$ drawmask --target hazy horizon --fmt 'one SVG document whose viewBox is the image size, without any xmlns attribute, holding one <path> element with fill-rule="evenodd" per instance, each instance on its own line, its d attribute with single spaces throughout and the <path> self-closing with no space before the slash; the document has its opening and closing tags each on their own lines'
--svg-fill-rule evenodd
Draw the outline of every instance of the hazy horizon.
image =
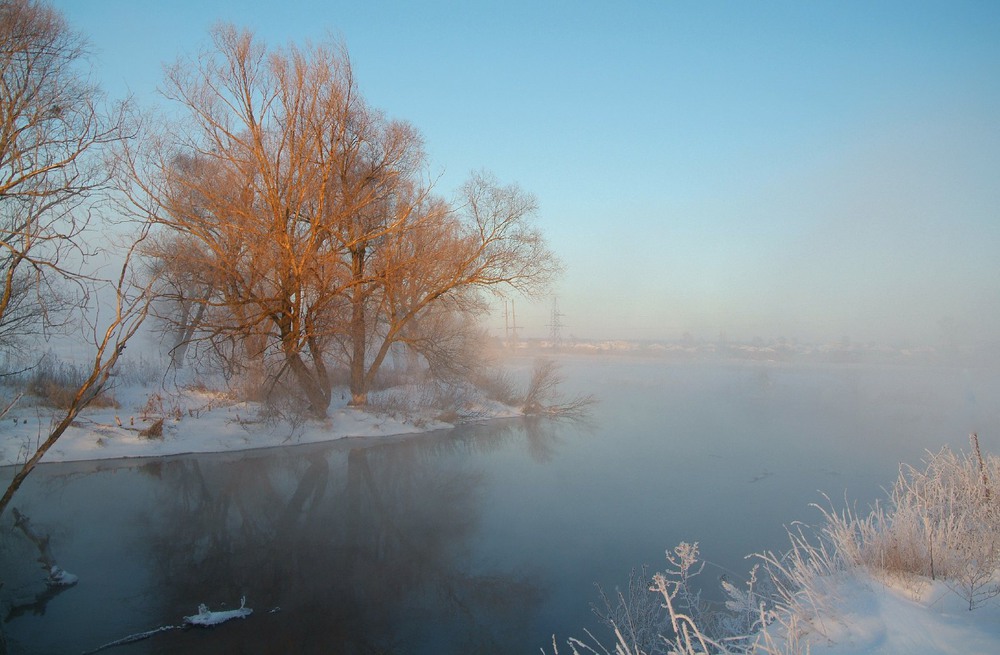
<svg viewBox="0 0 1000 655">
<path fill-rule="evenodd" d="M 488 168 L 503 182 L 515 182 L 538 197 L 540 226 L 567 269 L 552 291 L 562 311 L 563 334 L 581 338 L 676 339 L 686 332 L 699 338 L 837 340 L 928 343 L 992 341 L 1000 326 L 1000 219 L 1000 5 L 988 3 L 677 3 L 513 2 L 486 8 L 445 3 L 227 2 L 208 0 L 145 5 L 119 0 L 53 2 L 95 47 L 95 77 L 114 100 L 131 91 L 141 105 L 154 104 L 163 64 L 197 52 L 218 20 L 250 28 L 272 46 L 340 36 L 348 48 L 361 91 L 373 105 L 421 130 L 439 192 L 448 197 L 473 169 Z M 551 299 L 515 300 L 524 337 L 549 334 Z M 489 323 L 495 330 L 503 327 L 502 310 Z"/>
</svg>

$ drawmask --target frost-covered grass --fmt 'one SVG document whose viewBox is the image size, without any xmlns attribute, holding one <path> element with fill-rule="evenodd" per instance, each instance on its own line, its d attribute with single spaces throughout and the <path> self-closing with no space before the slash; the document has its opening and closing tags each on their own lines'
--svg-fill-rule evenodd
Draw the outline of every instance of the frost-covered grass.
<svg viewBox="0 0 1000 655">
<path fill-rule="evenodd" d="M 796 523 L 789 531 L 791 546 L 788 552 L 755 554 L 757 562 L 744 583 L 721 582 L 727 599 L 723 604 L 704 602 L 694 580 L 703 567 L 696 544 L 683 543 L 667 553 L 669 569 L 637 583 L 634 576 L 627 591 L 608 596 L 602 592 L 603 608 L 594 610 L 611 631 L 609 647 L 593 635 L 564 642 L 573 655 L 733 654 L 788 655 L 795 653 L 1000 653 L 1000 504 L 993 484 L 1000 479 L 1000 457 L 982 455 L 976 435 L 972 435 L 971 453 L 955 453 L 948 449 L 928 454 L 922 469 L 904 464 L 887 500 L 866 512 L 820 508 L 823 523 L 815 529 Z M 553 653 L 559 653 L 559 644 L 553 639 Z"/>
<path fill-rule="evenodd" d="M 982 457 L 977 436 L 973 433 L 971 453 L 955 453 L 947 448 L 927 456 L 922 469 L 904 465 L 885 505 L 876 507 L 865 516 L 844 512 L 825 511 L 824 535 L 849 567 L 861 566 L 881 577 L 940 579 L 966 602 L 970 611 L 1000 594 L 1000 585 L 996 574 L 1000 564 L 1000 501 L 993 490 L 993 481 L 1000 480 L 1000 458 L 993 455 Z"/>
</svg>

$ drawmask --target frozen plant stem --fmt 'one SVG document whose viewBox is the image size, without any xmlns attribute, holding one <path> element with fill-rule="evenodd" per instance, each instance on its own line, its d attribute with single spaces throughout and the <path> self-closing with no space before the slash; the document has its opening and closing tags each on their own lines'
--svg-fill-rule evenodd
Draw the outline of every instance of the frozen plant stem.
<svg viewBox="0 0 1000 655">
<path fill-rule="evenodd" d="M 986 467 L 981 452 L 977 432 L 970 433 L 970 439 L 978 464 L 984 492 L 985 500 L 989 501 L 991 496 L 988 478 L 986 472 Z"/>
</svg>

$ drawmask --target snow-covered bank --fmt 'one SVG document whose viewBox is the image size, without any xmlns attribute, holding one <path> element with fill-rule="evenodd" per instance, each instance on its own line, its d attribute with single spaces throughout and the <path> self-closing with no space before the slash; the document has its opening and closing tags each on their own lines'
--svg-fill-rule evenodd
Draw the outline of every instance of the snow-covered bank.
<svg viewBox="0 0 1000 655">
<path fill-rule="evenodd" d="M 119 407 L 87 408 L 45 456 L 42 462 L 57 462 L 164 456 L 192 453 L 213 453 L 321 442 L 350 437 L 373 437 L 419 433 L 453 427 L 452 423 L 433 418 L 433 412 L 407 411 L 376 411 L 350 407 L 339 393 L 325 420 L 309 420 L 296 416 L 264 411 L 257 404 L 233 401 L 222 394 L 201 390 L 183 390 L 168 394 L 162 390 L 135 388 L 114 391 Z M 0 466 L 9 466 L 23 461 L 45 437 L 55 412 L 47 408 L 30 405 L 24 398 L 0 423 Z M 459 416 L 459 421 L 510 417 L 520 415 L 516 409 L 477 397 Z M 162 435 L 143 434 L 154 428 L 162 418 Z"/>
<path fill-rule="evenodd" d="M 906 655 L 913 654 L 936 655 L 963 655 L 1000 653 L 1000 605 L 990 604 L 969 612 L 967 603 L 943 582 L 923 579 L 885 583 L 859 570 L 841 577 L 830 586 L 829 608 L 822 625 L 812 626 L 824 630 L 825 634 L 815 631 L 808 638 L 810 652 L 816 655 Z"/>
</svg>

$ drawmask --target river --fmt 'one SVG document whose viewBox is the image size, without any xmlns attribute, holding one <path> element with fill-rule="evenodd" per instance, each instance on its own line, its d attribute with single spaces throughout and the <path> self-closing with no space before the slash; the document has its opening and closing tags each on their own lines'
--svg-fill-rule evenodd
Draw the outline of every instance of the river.
<svg viewBox="0 0 1000 655">
<path fill-rule="evenodd" d="M 984 449 L 997 452 L 1000 441 L 1000 377 L 993 370 L 904 366 L 681 363 L 623 357 L 563 357 L 566 392 L 592 393 L 599 400 L 585 420 L 505 419 L 403 438 L 359 439 L 226 454 L 41 465 L 14 500 L 38 531 L 48 533 L 59 564 L 80 577 L 80 584 L 54 595 L 46 594 L 33 545 L 5 521 L 0 539 L 3 627 L 11 653 L 79 653 L 131 634 L 178 623 L 204 602 L 213 610 L 234 609 L 243 597 L 254 614 L 216 627 L 170 630 L 108 653 L 529 653 L 597 627 L 590 606 L 599 600 L 596 583 L 607 589 L 626 584 L 631 568 L 663 568 L 665 550 L 682 541 L 698 541 L 708 565 L 701 579 L 712 590 L 721 574 L 737 579 L 749 570 L 748 553 L 785 548 L 787 524 L 820 519 L 810 503 L 867 506 L 892 484 L 901 461 L 917 464 L 926 449 L 968 448 L 968 432 L 978 430 Z"/>
</svg>

